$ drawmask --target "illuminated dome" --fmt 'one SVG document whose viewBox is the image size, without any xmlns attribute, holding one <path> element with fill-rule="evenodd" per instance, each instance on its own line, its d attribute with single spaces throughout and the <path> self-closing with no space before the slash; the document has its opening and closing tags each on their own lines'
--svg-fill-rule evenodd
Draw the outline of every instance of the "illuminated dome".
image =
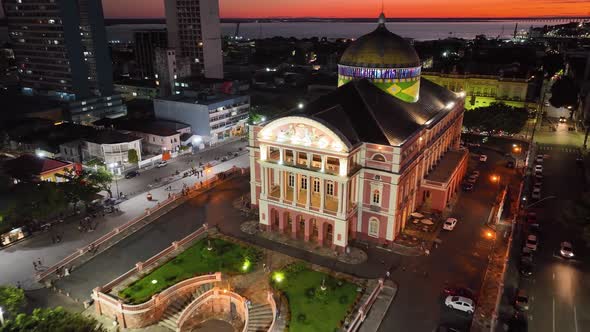
<svg viewBox="0 0 590 332">
<path fill-rule="evenodd" d="M 407 102 L 414 102 L 418 100 L 419 94 L 420 73 L 421 69 L 419 57 L 411 44 L 401 37 L 389 31 L 385 25 L 385 18 L 382 13 L 379 18 L 379 25 L 375 30 L 359 38 L 350 44 L 343 54 L 339 64 L 339 86 L 356 79 L 367 79 L 386 92 Z"/>
</svg>

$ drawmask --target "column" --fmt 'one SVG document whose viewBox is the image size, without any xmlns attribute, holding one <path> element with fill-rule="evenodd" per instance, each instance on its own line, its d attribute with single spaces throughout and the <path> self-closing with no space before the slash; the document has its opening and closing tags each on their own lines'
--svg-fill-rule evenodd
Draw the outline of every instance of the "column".
<svg viewBox="0 0 590 332">
<path fill-rule="evenodd" d="M 337 182 L 338 188 L 338 205 L 337 214 L 340 215 L 342 214 L 343 208 L 343 197 L 344 187 L 342 182 Z"/>
<path fill-rule="evenodd" d="M 262 195 L 265 199 L 266 197 L 267 192 L 266 189 L 266 169 L 265 167 L 261 165 L 260 167 L 261 175 L 261 197 Z"/>
<path fill-rule="evenodd" d="M 342 176 L 346 176 L 348 173 L 348 159 L 346 158 L 339 158 L 339 175 Z"/>
<path fill-rule="evenodd" d="M 308 169 L 311 167 L 311 160 L 313 155 L 311 153 L 307 153 L 306 156 L 307 156 L 306 165 Z"/>
<path fill-rule="evenodd" d="M 279 164 L 281 164 L 281 166 L 284 162 L 284 148 L 280 147 L 279 148 Z"/>
<path fill-rule="evenodd" d="M 321 172 L 325 172 L 326 170 L 327 157 L 326 155 L 322 155 L 321 158 Z"/>
<path fill-rule="evenodd" d="M 291 237 L 294 239 L 298 238 L 297 237 L 297 233 L 298 221 L 296 218 L 296 216 L 294 216 L 293 218 L 292 216 L 291 227 Z M 288 220 L 286 223 L 288 224 Z M 291 216 L 290 213 L 289 216 Z"/>
<path fill-rule="evenodd" d="M 299 186 L 299 177 L 297 173 L 294 173 L 294 181 L 293 196 L 293 200 L 292 205 L 295 206 L 297 205 Z"/>
<path fill-rule="evenodd" d="M 347 182 L 343 183 L 343 188 L 344 190 L 343 195 L 342 205 L 343 207 L 342 212 L 345 217 L 348 210 L 349 201 L 348 196 L 349 188 L 349 184 L 350 183 Z"/>
<path fill-rule="evenodd" d="M 307 193 L 306 204 L 306 208 L 309 209 L 311 201 L 311 190 L 312 186 L 311 179 L 312 181 L 311 176 L 307 175 Z"/>
<path fill-rule="evenodd" d="M 279 176 L 280 202 L 283 203 L 284 197 L 285 186 L 284 184 L 285 172 L 281 170 L 279 170 Z"/>
<path fill-rule="evenodd" d="M 320 213 L 323 213 L 325 202 L 325 186 L 324 179 L 321 177 L 319 178 L 320 182 L 320 207 L 319 209 Z"/>
<path fill-rule="evenodd" d="M 285 231 L 285 225 L 287 224 L 287 220 L 284 219 L 285 215 L 283 212 L 281 215 L 280 211 L 277 211 L 277 216 L 279 220 L 279 231 L 282 235 Z"/>
</svg>

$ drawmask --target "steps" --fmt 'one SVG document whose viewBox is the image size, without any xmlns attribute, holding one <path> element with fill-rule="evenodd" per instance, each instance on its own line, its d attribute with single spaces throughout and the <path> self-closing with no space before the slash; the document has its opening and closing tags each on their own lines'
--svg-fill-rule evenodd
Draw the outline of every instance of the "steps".
<svg viewBox="0 0 590 332">
<path fill-rule="evenodd" d="M 248 325 L 247 332 L 266 332 L 269 328 L 272 322 L 273 318 L 273 314 L 270 305 L 258 303 L 259 304 L 252 303 L 248 311 L 249 314 L 248 319 Z"/>
<path fill-rule="evenodd" d="M 158 325 L 165 327 L 171 330 L 176 331 L 178 327 L 178 320 L 183 311 L 190 303 L 201 295 L 214 287 L 214 283 L 208 283 L 200 286 L 194 293 L 187 296 L 176 301 L 171 303 L 166 309 L 161 319 L 158 323 Z"/>
</svg>

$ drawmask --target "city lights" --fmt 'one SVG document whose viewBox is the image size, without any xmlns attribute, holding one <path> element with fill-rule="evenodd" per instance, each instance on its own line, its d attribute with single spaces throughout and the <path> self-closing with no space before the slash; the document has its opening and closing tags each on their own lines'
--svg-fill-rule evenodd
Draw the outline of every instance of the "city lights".
<svg viewBox="0 0 590 332">
<path fill-rule="evenodd" d="M 273 277 L 272 278 L 275 282 L 280 283 L 285 279 L 285 277 L 284 272 L 278 271 L 277 271 L 273 273 Z"/>
</svg>

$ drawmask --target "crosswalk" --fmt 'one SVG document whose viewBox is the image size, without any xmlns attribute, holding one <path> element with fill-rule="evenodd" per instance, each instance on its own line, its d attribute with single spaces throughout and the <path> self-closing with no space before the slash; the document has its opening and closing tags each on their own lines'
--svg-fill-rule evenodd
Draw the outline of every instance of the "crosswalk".
<svg viewBox="0 0 590 332">
<path fill-rule="evenodd" d="M 559 152 L 572 153 L 576 153 L 576 154 L 580 153 L 580 148 L 570 146 L 556 145 L 539 145 L 538 148 L 539 151 L 550 151 Z"/>
</svg>

